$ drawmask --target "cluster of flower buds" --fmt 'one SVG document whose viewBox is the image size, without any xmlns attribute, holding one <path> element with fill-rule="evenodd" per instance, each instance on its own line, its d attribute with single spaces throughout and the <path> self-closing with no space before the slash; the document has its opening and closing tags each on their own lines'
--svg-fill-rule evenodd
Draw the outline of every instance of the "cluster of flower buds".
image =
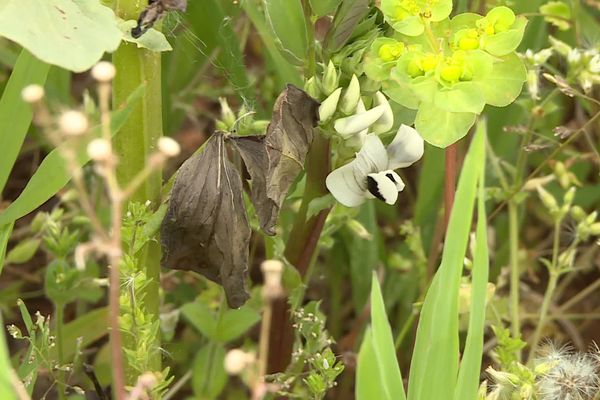
<svg viewBox="0 0 600 400">
<path fill-rule="evenodd" d="M 550 37 L 550 42 L 554 51 L 558 54 L 566 58 L 569 66 L 569 70 L 567 76 L 567 80 L 576 79 L 579 84 L 587 94 L 590 92 L 594 84 L 600 84 L 600 53 L 597 48 L 585 49 L 573 48 L 567 44 L 553 37 Z"/>
<path fill-rule="evenodd" d="M 527 49 L 525 53 L 520 55 L 524 61 L 527 68 L 527 87 L 530 94 L 533 99 L 539 99 L 539 75 L 541 67 L 544 65 L 553 54 L 553 48 L 547 48 L 535 53 L 531 49 Z"/>
<path fill-rule="evenodd" d="M 582 241 L 586 241 L 591 237 L 600 236 L 600 221 L 597 221 L 598 214 L 596 210 L 588 215 L 587 215 L 582 208 L 578 206 L 574 206 L 570 211 L 572 218 L 578 223 L 576 229 L 576 233 L 578 238 Z"/>
<path fill-rule="evenodd" d="M 394 122 L 393 112 L 386 96 L 380 92 L 376 92 L 372 98 L 368 99 L 371 104 L 371 108 L 367 110 L 361 94 L 361 85 L 356 75 L 352 75 L 349 83 L 346 88 L 339 87 L 339 75 L 332 62 L 329 62 L 321 82 L 315 77 L 308 80 L 305 87 L 308 93 L 319 100 L 322 95 L 326 96 L 319 108 L 320 125 L 332 125 L 335 133 L 345 140 L 348 146 L 356 148 L 361 147 L 368 133 L 382 134 L 390 131 Z M 325 134 L 331 130 L 326 129 Z"/>
<path fill-rule="evenodd" d="M 547 191 L 540 185 L 536 188 L 539 196 L 546 209 L 547 209 L 552 217 L 557 221 L 561 220 L 569 213 L 575 194 L 575 188 L 571 187 L 563 196 L 563 201 L 562 205 L 559 205 L 556 199 L 552 194 Z"/>
<path fill-rule="evenodd" d="M 269 123 L 269 120 L 254 120 L 254 112 L 249 110 L 245 104 L 241 106 L 237 114 L 232 110 L 226 98 L 219 98 L 221 109 L 221 118 L 216 120 L 216 126 L 219 131 L 230 132 L 239 135 L 257 134 L 265 131 Z"/>
</svg>

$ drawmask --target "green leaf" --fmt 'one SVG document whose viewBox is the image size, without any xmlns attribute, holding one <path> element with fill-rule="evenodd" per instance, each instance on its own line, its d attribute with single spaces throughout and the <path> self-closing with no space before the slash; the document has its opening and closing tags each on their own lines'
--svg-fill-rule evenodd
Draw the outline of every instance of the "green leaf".
<svg viewBox="0 0 600 400">
<path fill-rule="evenodd" d="M 301 2 L 297 1 L 281 0 L 265 0 L 265 10 L 267 19 L 274 33 L 279 40 L 283 54 L 299 65 L 303 65 L 308 49 L 308 36 L 303 7 Z"/>
<path fill-rule="evenodd" d="M 527 71 L 521 59 L 515 54 L 510 54 L 502 58 L 502 62 L 498 62 L 493 65 L 492 73 L 485 79 L 478 83 L 483 92 L 486 103 L 499 107 L 505 107 L 512 103 L 519 95 L 527 78 Z"/>
<path fill-rule="evenodd" d="M 435 106 L 445 111 L 457 113 L 471 113 L 480 114 L 485 105 L 485 98 L 478 84 L 474 82 L 459 82 L 448 88 L 443 88 L 435 93 L 434 102 Z"/>
<path fill-rule="evenodd" d="M 0 314 L 0 389 L 0 398 L 3 399 L 10 400 L 17 399 L 12 383 L 14 371 L 13 370 L 10 362 L 8 349 L 5 334 L 5 325 Z"/>
<path fill-rule="evenodd" d="M 522 41 L 527 21 L 526 17 L 518 16 L 515 23 L 508 31 L 497 33 L 493 35 L 483 37 L 483 49 L 491 54 L 495 56 L 504 56 L 516 50 L 521 42 Z"/>
<path fill-rule="evenodd" d="M 485 138 L 483 129 L 479 129 L 473 139 L 462 170 L 448 227 L 441 264 L 426 295 L 419 321 L 410 372 L 408 396 L 408 400 L 444 399 L 455 390 L 458 368 L 459 340 L 458 333 L 458 294 L 466 249 L 470 231 L 478 180 L 484 167 L 485 155 L 484 148 Z"/>
<path fill-rule="evenodd" d="M 217 322 L 215 313 L 206 305 L 200 302 L 185 303 L 181 308 L 181 312 L 183 316 L 192 326 L 209 339 L 215 340 L 217 329 Z"/>
<path fill-rule="evenodd" d="M 572 16 L 571 10 L 569 5 L 561 1 L 549 1 L 548 3 L 541 5 L 539 9 L 541 14 L 544 16 L 546 21 L 552 24 L 557 27 L 561 30 L 568 30 L 570 27 L 570 20 Z"/>
<path fill-rule="evenodd" d="M 415 124 L 417 130 L 424 140 L 433 145 L 439 147 L 444 148 L 454 143 L 459 140 L 467 134 L 469 129 L 474 123 L 476 119 L 476 114 L 470 113 L 454 113 L 443 110 L 431 103 L 421 103 L 416 117 Z"/>
<path fill-rule="evenodd" d="M 331 26 L 326 36 L 323 47 L 330 54 L 336 53 L 343 47 L 352 36 L 355 30 L 369 12 L 369 0 L 344 0 L 341 4 L 336 13 Z"/>
<path fill-rule="evenodd" d="M 119 20 L 119 28 L 121 31 L 123 36 L 123 40 L 128 42 L 135 43 L 138 48 L 144 48 L 156 52 L 172 51 L 172 47 L 163 33 L 153 28 L 150 29 L 138 38 L 133 38 L 131 35 L 131 29 L 137 25 L 137 21 L 133 20 Z"/>
<path fill-rule="evenodd" d="M 330 13 L 336 9 L 342 0 L 310 0 L 310 4 L 312 9 L 313 15 L 320 17 L 324 16 Z"/>
<path fill-rule="evenodd" d="M 192 385 L 194 392 L 199 399 L 216 399 L 222 391 L 227 381 L 227 376 L 224 367 L 225 349 L 220 345 L 212 343 L 200 349 L 196 357 L 192 369 Z"/>
<path fill-rule="evenodd" d="M 1 275 L 5 262 L 5 256 L 8 242 L 13 229 L 13 223 L 11 223 L 0 226 L 0 275 Z"/>
<path fill-rule="evenodd" d="M 375 355 L 372 333 L 372 329 L 368 327 L 365 333 L 358 356 L 356 370 L 356 400 L 385 399 L 384 384 L 382 380 L 382 375 L 378 361 Z"/>
<path fill-rule="evenodd" d="M 315 198 L 308 203 L 307 213 L 306 218 L 310 218 L 319 214 L 322 210 L 333 207 L 336 203 L 335 198 L 330 194 L 328 194 L 323 196 Z"/>
<path fill-rule="evenodd" d="M 29 238 L 24 240 L 15 246 L 6 256 L 6 260 L 5 260 L 7 264 L 20 264 L 24 263 L 28 261 L 34 256 L 38 249 L 41 242 L 41 240 L 37 238 Z"/>
<path fill-rule="evenodd" d="M 225 343 L 235 340 L 242 335 L 259 321 L 260 321 L 260 314 L 247 304 L 238 309 L 232 309 L 225 311 L 218 323 L 215 334 L 215 340 Z"/>
<path fill-rule="evenodd" d="M 409 36 L 419 36 L 423 34 L 424 30 L 424 26 L 422 21 L 419 16 L 411 16 L 400 21 L 392 23 L 393 29 L 402 34 Z"/>
<path fill-rule="evenodd" d="M 371 321 L 372 345 L 374 357 L 377 361 L 378 372 L 381 376 L 382 387 L 382 391 L 384 395 L 381 399 L 390 400 L 405 400 L 406 396 L 404 390 L 402 378 L 396 355 L 395 348 L 390 325 L 386 313 L 382 295 L 376 273 L 374 271 L 372 276 L 371 297 Z"/>
<path fill-rule="evenodd" d="M 479 384 L 483 350 L 486 305 L 487 299 L 487 286 L 489 270 L 489 261 L 487 231 L 487 220 L 485 208 L 485 154 L 484 159 L 480 164 L 477 209 L 478 213 L 472 276 L 472 291 L 469 320 L 469 327 L 454 396 L 454 400 L 475 399 Z M 483 119 L 478 125 L 478 135 L 486 136 L 486 123 Z"/>
<path fill-rule="evenodd" d="M 0 226 L 12 222 L 34 210 L 50 198 L 69 182 L 70 177 L 59 149 L 53 149 L 44 159 L 19 197 L 0 214 Z M 113 135 L 117 133 L 124 124 L 131 113 L 135 104 L 142 96 L 144 92 L 144 86 L 141 86 L 131 94 L 126 103 L 120 106 L 117 111 L 113 112 L 111 120 L 111 130 Z M 77 156 L 80 166 L 90 161 L 86 151 L 87 141 L 77 141 Z M 101 127 L 97 126 L 91 129 L 88 139 L 101 136 Z M 61 146 L 74 146 L 74 142 L 67 142 Z"/>
<path fill-rule="evenodd" d="M 77 72 L 81 72 L 87 70 L 100 60 L 104 53 L 116 50 L 121 41 L 121 32 L 118 27 L 114 13 L 111 9 L 102 5 L 96 0 L 4 0 L 0 6 L 0 35 L 17 42 L 43 61 Z"/>
<path fill-rule="evenodd" d="M 0 136 L 0 147 L 4 151 L 0 159 L 0 191 L 4 187 L 23 143 L 32 119 L 32 107 L 21 99 L 21 93 L 24 87 L 31 84 L 43 85 L 46 80 L 50 66 L 36 58 L 26 50 L 22 50 L 2 94 L 0 101 L 0 127 L 10 127 L 10 133 L 5 129 Z"/>
<path fill-rule="evenodd" d="M 448 18 L 452 10 L 453 6 L 453 0 L 440 0 L 435 2 L 431 9 L 431 21 L 438 22 Z"/>
</svg>

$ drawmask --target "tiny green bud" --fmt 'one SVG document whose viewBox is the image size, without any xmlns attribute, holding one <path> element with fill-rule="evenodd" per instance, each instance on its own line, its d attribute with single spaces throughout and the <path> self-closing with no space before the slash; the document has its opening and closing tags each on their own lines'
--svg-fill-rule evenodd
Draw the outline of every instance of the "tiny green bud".
<svg viewBox="0 0 600 400">
<path fill-rule="evenodd" d="M 350 219 L 350 220 L 346 222 L 346 226 L 350 229 L 350 231 L 358 237 L 365 240 L 372 240 L 372 236 L 371 234 L 360 222 L 353 219 Z"/>
<path fill-rule="evenodd" d="M 320 84 L 317 77 L 314 76 L 307 80 L 307 81 L 304 86 L 304 90 L 312 97 L 318 100 L 320 100 L 321 97 Z"/>
<path fill-rule="evenodd" d="M 391 62 L 397 60 L 405 51 L 405 46 L 403 42 L 399 42 L 394 44 L 390 43 L 385 43 L 379 48 L 378 55 L 381 60 L 385 62 Z"/>
<path fill-rule="evenodd" d="M 226 98 L 220 96 L 219 100 L 221 108 L 221 119 L 227 128 L 228 129 L 232 128 L 236 120 L 236 117 L 234 113 L 230 107 Z"/>
<path fill-rule="evenodd" d="M 599 212 L 595 211 L 590 214 L 589 214 L 585 220 L 586 224 L 590 225 L 592 224 L 596 221 L 598 213 Z"/>
<path fill-rule="evenodd" d="M 576 189 L 574 188 L 576 187 L 571 187 L 565 194 L 563 198 L 563 205 L 567 207 L 570 207 L 574 199 Z"/>
<path fill-rule="evenodd" d="M 560 211 L 556 200 L 552 195 L 541 186 L 536 187 L 538 194 L 544 205 L 549 212 L 554 215 Z"/>
<path fill-rule="evenodd" d="M 600 222 L 597 222 L 590 225 L 589 230 L 590 235 L 596 236 L 600 236 Z"/>
<path fill-rule="evenodd" d="M 571 208 L 570 212 L 572 217 L 575 221 L 579 222 L 583 221 L 586 217 L 587 216 L 583 209 L 579 206 L 575 206 Z"/>
<path fill-rule="evenodd" d="M 355 112 L 361 93 L 360 88 L 360 84 L 356 75 L 353 75 L 349 84 L 342 97 L 340 104 L 340 109 L 344 114 L 349 115 Z"/>
<path fill-rule="evenodd" d="M 323 77 L 322 88 L 324 94 L 328 96 L 335 91 L 338 87 L 339 77 L 335 67 L 332 61 L 329 62 Z"/>
</svg>

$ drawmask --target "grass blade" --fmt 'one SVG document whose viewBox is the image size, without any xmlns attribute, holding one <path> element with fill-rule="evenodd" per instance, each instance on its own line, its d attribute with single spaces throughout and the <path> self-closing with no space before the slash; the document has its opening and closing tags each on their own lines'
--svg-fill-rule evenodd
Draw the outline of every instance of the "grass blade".
<svg viewBox="0 0 600 400">
<path fill-rule="evenodd" d="M 379 370 L 379 365 L 375 356 L 373 345 L 373 338 L 370 326 L 366 331 L 362 342 L 357 361 L 356 380 L 356 400 L 362 400 L 381 399 L 385 398 L 385 394 L 383 388 L 382 376 Z"/>
<path fill-rule="evenodd" d="M 14 372 L 10 363 L 4 330 L 4 323 L 0 314 L 0 387 L 0 399 L 12 400 L 17 398 L 14 390 L 12 386 L 12 381 Z"/>
<path fill-rule="evenodd" d="M 485 161 L 481 165 L 478 191 L 477 216 L 477 225 L 472 275 L 472 291 L 468 332 L 464 351 L 460 367 L 457 385 L 454 396 L 454 400 L 475 399 L 478 389 L 484 341 L 484 331 L 489 263 L 487 232 L 487 220 L 485 206 L 484 189 L 485 185 L 484 172 Z M 482 130 L 485 137 L 485 122 L 481 121 L 478 126 L 478 130 Z"/>
<path fill-rule="evenodd" d="M 454 392 L 458 371 L 458 355 L 459 351 L 458 334 L 458 293 L 463 263 L 471 225 L 478 179 L 484 159 L 484 132 L 480 129 L 475 135 L 463 167 L 447 232 L 441 265 L 435 276 L 426 296 L 420 317 L 410 373 L 408 397 L 411 400 L 436 400 L 447 398 L 448 394 Z"/>
<path fill-rule="evenodd" d="M 32 120 L 32 107 L 21 99 L 21 92 L 24 87 L 30 84 L 44 85 L 50 66 L 39 60 L 23 48 L 19 56 L 0 100 L 0 126 L 2 130 L 0 134 L 0 147 L 2 151 L 2 157 L 0 157 L 0 190 L 3 189 L 19 153 Z"/>
<path fill-rule="evenodd" d="M 13 226 L 13 222 L 5 225 L 0 226 L 0 276 L 3 269 L 8 241 L 12 232 Z"/>
<path fill-rule="evenodd" d="M 69 182 L 70 176 L 66 170 L 65 163 L 60 153 L 60 149 L 55 149 L 47 155 L 38 168 L 19 197 L 0 215 L 0 226 L 10 223 L 34 210 L 50 198 Z M 112 114 L 111 123 L 111 128 L 113 135 L 116 134 L 128 118 L 133 109 L 133 104 L 139 100 L 144 91 L 144 87 L 139 87 L 130 97 L 127 102 Z M 82 166 L 89 161 L 89 157 L 86 151 L 86 146 L 83 142 L 78 144 L 78 161 Z M 101 133 L 99 124 L 90 131 L 89 139 L 99 137 Z M 72 146 L 72 143 L 66 143 L 62 146 Z"/>
<path fill-rule="evenodd" d="M 406 400 L 401 373 L 396 357 L 395 348 L 390 325 L 387 317 L 379 283 L 376 274 L 373 272 L 371 291 L 371 320 L 372 350 L 373 356 L 369 355 L 369 350 L 367 346 L 365 349 L 367 360 L 375 360 L 376 369 L 371 369 L 371 378 L 375 374 L 379 375 L 381 382 L 381 397 L 369 397 L 385 400 Z M 362 379 L 366 379 L 363 374 Z M 364 381 L 361 385 L 365 386 Z"/>
</svg>

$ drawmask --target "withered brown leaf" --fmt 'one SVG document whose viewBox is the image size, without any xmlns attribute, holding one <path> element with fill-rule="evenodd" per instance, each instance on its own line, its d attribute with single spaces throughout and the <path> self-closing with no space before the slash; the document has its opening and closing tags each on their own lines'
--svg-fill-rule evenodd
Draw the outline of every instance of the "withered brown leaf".
<svg viewBox="0 0 600 400">
<path fill-rule="evenodd" d="M 273 110 L 272 119 L 265 136 L 229 137 L 242 157 L 252 180 L 252 189 L 251 198 L 256 210 L 262 228 L 268 235 L 274 235 L 278 214 L 290 187 L 303 168 L 305 159 L 313 139 L 313 131 L 318 121 L 318 111 L 319 103 L 302 90 L 292 85 L 288 85 L 276 100 Z"/>
<path fill-rule="evenodd" d="M 168 211 L 161 228 L 163 252 L 162 264 L 166 267 L 194 271 L 223 286 L 229 306 L 234 309 L 242 306 L 249 297 L 244 285 L 244 279 L 247 268 L 249 243 L 251 233 L 242 196 L 242 183 L 239 173 L 227 158 L 223 134 L 216 133 L 207 142 L 204 149 L 196 153 L 183 164 L 177 174 L 171 194 Z"/>
</svg>

